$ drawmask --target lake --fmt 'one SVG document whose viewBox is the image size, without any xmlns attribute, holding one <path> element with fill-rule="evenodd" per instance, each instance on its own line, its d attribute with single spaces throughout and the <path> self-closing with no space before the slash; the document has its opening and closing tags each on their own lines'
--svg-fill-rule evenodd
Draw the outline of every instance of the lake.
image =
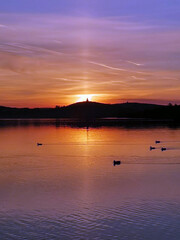
<svg viewBox="0 0 180 240">
<path fill-rule="evenodd" d="M 0 240 L 19 240 L 36 240 L 96 239 L 161 240 L 180 240 L 180 190 L 179 186 L 180 180 L 180 129 L 164 127 L 132 128 L 118 127 L 118 126 L 81 128 L 68 126 L 59 126 L 52 124 L 12 124 L 0 126 Z M 121 160 L 121 165 L 113 167 L 113 160 Z M 158 148 L 150 151 L 149 146 L 154 146 Z M 161 147 L 167 147 L 166 151 L 161 152 Z M 161 144 L 155 144 L 155 140 L 161 140 Z M 37 142 L 44 144 L 37 147 Z"/>
</svg>

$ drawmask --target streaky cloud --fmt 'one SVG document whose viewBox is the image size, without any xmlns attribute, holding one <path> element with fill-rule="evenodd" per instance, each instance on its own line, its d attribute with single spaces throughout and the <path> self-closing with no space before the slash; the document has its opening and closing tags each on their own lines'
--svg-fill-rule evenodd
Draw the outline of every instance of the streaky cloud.
<svg viewBox="0 0 180 240">
<path fill-rule="evenodd" d="M 118 68 L 110 66 L 100 63 L 99 63 L 92 61 L 87 61 L 91 64 L 98 65 L 99 66 L 110 69 L 118 71 L 128 71 L 128 70 L 120 68 Z"/>
<path fill-rule="evenodd" d="M 146 78 L 138 77 L 134 76 L 130 76 L 134 79 L 137 80 L 146 80 Z"/>
<path fill-rule="evenodd" d="M 125 61 L 128 63 L 138 66 L 143 66 L 144 64 L 137 63 L 132 61 Z"/>
<path fill-rule="evenodd" d="M 88 63 L 103 67 L 109 69 L 117 71 L 127 72 L 131 72 L 140 74 L 144 74 L 144 72 L 130 70 L 128 69 L 119 68 L 110 66 L 105 64 L 92 61 L 88 61 Z"/>
<path fill-rule="evenodd" d="M 78 79 L 72 79 L 64 78 L 57 77 L 52 79 L 59 80 L 69 82 L 81 82 L 82 80 L 83 79 L 79 80 L 81 79 L 77 80 Z"/>
</svg>

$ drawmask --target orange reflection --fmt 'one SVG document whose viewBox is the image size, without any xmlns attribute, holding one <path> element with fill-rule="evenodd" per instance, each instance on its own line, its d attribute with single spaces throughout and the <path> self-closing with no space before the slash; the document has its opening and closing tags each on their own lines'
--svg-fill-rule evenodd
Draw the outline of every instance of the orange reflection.
<svg viewBox="0 0 180 240">
<path fill-rule="evenodd" d="M 0 149 L 0 167 L 1 171 L 0 182 L 0 193 L 3 191 L 2 197 L 6 199 L 6 207 L 45 207 L 55 206 L 59 208 L 59 199 L 61 199 L 61 206 L 67 202 L 76 199 L 90 201 L 99 201 L 100 199 L 108 204 L 116 199 L 118 194 L 123 194 L 128 197 L 151 196 L 159 196 L 167 191 L 164 186 L 171 186 L 173 179 L 168 176 L 176 167 L 172 169 L 173 165 L 161 165 L 161 163 L 168 163 L 177 162 L 180 156 L 180 150 L 170 151 L 162 153 L 159 149 L 155 151 L 149 151 L 149 146 L 153 144 L 155 139 L 165 140 L 169 139 L 175 141 L 179 140 L 180 130 L 166 129 L 128 129 L 111 127 L 93 128 L 88 129 L 84 128 L 78 128 L 46 126 L 30 126 L 24 127 L 1 128 Z M 114 168 L 112 163 L 114 159 L 122 161 L 122 165 Z M 37 147 L 36 142 L 42 142 L 43 146 Z M 172 193 L 175 198 L 178 190 L 174 187 L 176 191 Z M 154 188 L 154 181 L 156 181 L 156 188 Z M 107 192 L 109 197 L 105 196 Z M 156 163 L 153 165 L 148 163 Z"/>
</svg>

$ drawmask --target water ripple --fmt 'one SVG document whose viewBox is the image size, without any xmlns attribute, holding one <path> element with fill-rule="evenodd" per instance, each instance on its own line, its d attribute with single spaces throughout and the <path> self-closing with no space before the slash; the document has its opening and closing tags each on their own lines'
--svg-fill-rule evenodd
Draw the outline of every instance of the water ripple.
<svg viewBox="0 0 180 240">
<path fill-rule="evenodd" d="M 129 201 L 124 203 L 123 205 L 110 208 L 100 207 L 93 207 L 88 209 L 84 207 L 80 208 L 82 210 L 63 215 L 61 212 L 40 211 L 36 211 L 29 213 L 12 211 L 7 213 L 3 212 L 0 213 L 0 235 L 2 240 L 20 240 L 24 239 L 29 240 L 33 239 L 34 240 L 48 240 L 50 239 L 55 240 L 64 239 L 62 240 L 71 239 L 118 239 L 157 240 L 173 240 L 180 239 L 179 220 L 180 222 L 180 204 L 176 202 L 154 201 L 153 202 L 149 201 L 133 202 Z"/>
</svg>

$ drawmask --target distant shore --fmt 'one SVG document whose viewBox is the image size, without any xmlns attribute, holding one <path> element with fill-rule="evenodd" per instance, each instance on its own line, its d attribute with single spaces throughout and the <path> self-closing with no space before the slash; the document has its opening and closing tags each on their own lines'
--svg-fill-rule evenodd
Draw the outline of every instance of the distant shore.
<svg viewBox="0 0 180 240">
<path fill-rule="evenodd" d="M 36 108 L 32 109 L 28 108 L 15 108 L 0 106 L 0 119 L 60 119 L 60 123 L 67 122 L 89 123 L 93 124 L 95 122 L 99 124 L 112 124 L 127 123 L 131 124 L 138 123 L 142 123 L 146 124 L 152 122 L 152 123 L 157 122 L 173 122 L 180 123 L 180 105 L 174 105 L 170 104 L 166 106 L 164 105 L 151 104 L 141 103 L 133 103 L 111 104 L 106 104 L 94 102 L 87 101 L 85 102 L 81 102 L 62 107 L 58 106 L 54 108 Z"/>
</svg>

